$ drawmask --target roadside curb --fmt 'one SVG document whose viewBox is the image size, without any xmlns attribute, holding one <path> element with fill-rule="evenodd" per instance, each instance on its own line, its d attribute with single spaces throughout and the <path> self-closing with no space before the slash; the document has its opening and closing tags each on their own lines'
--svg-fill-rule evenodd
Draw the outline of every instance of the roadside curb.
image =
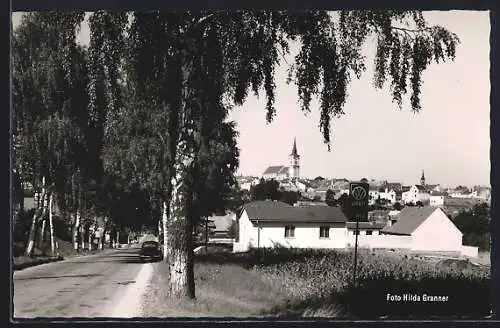
<svg viewBox="0 0 500 328">
<path fill-rule="evenodd" d="M 22 263 L 16 264 L 13 263 L 13 267 L 12 265 L 14 271 L 23 270 L 23 269 L 48 263 L 56 262 L 64 260 L 64 257 L 60 256 L 56 257 L 54 257 L 43 259 L 38 259 L 31 262 Z"/>
</svg>

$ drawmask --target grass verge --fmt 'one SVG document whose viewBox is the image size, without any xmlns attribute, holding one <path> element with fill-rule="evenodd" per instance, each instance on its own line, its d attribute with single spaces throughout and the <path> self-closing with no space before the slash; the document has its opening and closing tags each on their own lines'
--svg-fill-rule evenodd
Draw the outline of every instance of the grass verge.
<svg viewBox="0 0 500 328">
<path fill-rule="evenodd" d="M 287 301 L 286 295 L 282 294 L 281 290 L 261 279 L 259 273 L 245 268 L 239 263 L 196 262 L 194 266 L 195 274 L 196 299 L 183 301 L 171 299 L 168 295 L 168 281 L 167 266 L 165 262 L 154 263 L 154 273 L 146 292 L 147 298 L 142 301 L 142 314 L 146 317 L 231 317 L 238 318 L 262 316 L 267 309 Z"/>
<path fill-rule="evenodd" d="M 49 263 L 63 260 L 64 258 L 62 256 L 46 257 L 31 257 L 21 256 L 19 257 L 15 257 L 13 260 L 13 270 L 21 270 L 30 267 L 47 263 Z"/>
<path fill-rule="evenodd" d="M 382 317 L 397 318 L 428 318 L 435 317 L 460 318 L 481 318 L 489 314 L 489 300 L 491 279 L 489 270 L 462 260 L 431 262 L 401 256 L 365 253 L 361 252 L 359 256 L 356 286 L 352 282 L 353 257 L 351 252 L 326 250 L 274 249 L 253 250 L 244 254 L 234 254 L 209 247 L 209 252 L 195 255 L 195 268 L 196 300 L 190 301 L 171 300 L 167 295 L 168 279 L 166 264 L 162 262 L 155 264 L 153 276 L 143 304 L 143 315 L 154 317 L 277 317 L 289 319 L 307 317 L 373 319 Z M 402 296 L 407 295 L 417 295 L 420 301 L 392 302 L 387 300 L 387 294 Z M 424 295 L 447 296 L 447 302 L 428 302 L 423 299 Z"/>
</svg>

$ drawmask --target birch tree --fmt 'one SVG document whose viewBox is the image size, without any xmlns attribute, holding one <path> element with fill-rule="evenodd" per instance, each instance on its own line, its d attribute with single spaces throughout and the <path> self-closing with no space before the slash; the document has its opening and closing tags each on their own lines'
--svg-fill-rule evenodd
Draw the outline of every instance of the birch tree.
<svg viewBox="0 0 500 328">
<path fill-rule="evenodd" d="M 15 130 L 20 144 L 18 155 L 21 166 L 31 168 L 31 174 L 23 178 L 30 179 L 37 192 L 41 191 L 42 209 L 38 209 L 35 213 L 26 252 L 27 256 L 32 254 L 38 221 L 46 222 L 50 195 L 54 192 L 56 183 L 65 180 L 67 169 L 75 163 L 74 156 L 81 141 L 82 132 L 78 124 L 82 115 L 81 106 L 85 97 L 85 91 L 80 87 L 86 85 L 82 49 L 75 43 L 75 33 L 83 18 L 83 13 L 64 14 L 50 13 L 29 13 L 24 16 L 20 26 L 14 33 L 13 42 L 13 102 Z"/>
<path fill-rule="evenodd" d="M 297 86 L 300 110 L 311 111 L 311 100 L 319 99 L 320 122 L 319 128 L 329 149 L 332 135 L 330 123 L 333 118 L 343 115 L 351 79 L 361 77 L 366 65 L 361 49 L 368 39 L 376 42 L 374 87 L 380 88 L 389 83 L 392 99 L 401 109 L 408 99 L 410 109 L 416 112 L 421 111 L 420 98 L 422 73 L 432 61 L 438 62 L 454 58 L 458 37 L 440 26 L 428 26 L 419 11 L 343 11 L 334 14 L 321 11 L 309 12 L 257 12 L 241 11 L 235 12 L 135 13 L 128 28 L 124 17 L 98 13 L 94 14 L 99 24 L 91 25 L 91 39 L 103 39 L 102 44 L 109 44 L 110 48 L 96 47 L 103 57 L 108 54 L 110 63 L 103 65 L 113 67 L 123 56 L 127 64 L 123 75 L 128 85 L 134 85 L 132 99 L 151 99 L 150 107 L 168 113 L 163 126 L 168 132 L 162 156 L 170 156 L 172 162 L 166 171 L 170 178 L 164 192 L 164 236 L 168 249 L 168 259 L 171 264 L 170 281 L 172 296 L 195 298 L 192 249 L 193 204 L 196 192 L 195 172 L 199 171 L 198 160 L 204 140 L 203 132 L 206 115 L 222 119 L 225 112 L 234 106 L 243 104 L 249 93 L 264 93 L 266 98 L 265 115 L 269 123 L 275 117 L 275 71 L 282 58 L 288 54 L 290 42 L 297 42 L 299 51 L 290 66 L 289 81 Z M 129 52 L 120 54 L 113 45 L 122 41 L 126 42 Z M 106 77 L 110 91 L 117 78 L 113 73 Z M 105 101 L 114 107 L 115 101 L 112 97 Z"/>
</svg>

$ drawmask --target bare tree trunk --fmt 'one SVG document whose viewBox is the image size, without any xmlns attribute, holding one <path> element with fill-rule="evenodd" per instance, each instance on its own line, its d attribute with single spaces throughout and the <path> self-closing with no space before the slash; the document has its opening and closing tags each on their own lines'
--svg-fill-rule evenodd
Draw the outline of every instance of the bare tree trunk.
<svg viewBox="0 0 500 328">
<path fill-rule="evenodd" d="M 38 248 L 41 249 L 44 247 L 45 240 L 46 224 L 47 220 L 44 218 L 42 218 L 42 222 L 41 229 L 39 233 L 39 235 Z"/>
<path fill-rule="evenodd" d="M 168 234 L 168 220 L 167 205 L 166 201 L 163 202 L 162 221 L 161 219 L 162 226 L 160 230 L 162 230 L 163 234 L 163 247 L 164 261 L 168 262 Z"/>
<path fill-rule="evenodd" d="M 80 227 L 80 232 L 81 244 L 81 248 L 83 252 L 85 249 L 85 226 L 83 223 Z"/>
<path fill-rule="evenodd" d="M 102 230 L 101 235 L 100 233 L 99 244 L 99 250 L 102 250 L 103 249 L 104 239 L 105 234 L 105 230 Z"/>
<path fill-rule="evenodd" d="M 90 229 L 90 228 L 89 226 L 88 233 L 88 250 L 91 251 L 92 251 L 92 233 Z"/>
<path fill-rule="evenodd" d="M 50 195 L 49 206 L 49 218 L 50 234 L 50 238 L 51 252 L 53 256 L 55 253 L 55 238 L 54 234 L 53 217 L 53 194 Z"/>
<path fill-rule="evenodd" d="M 45 188 L 42 188 L 43 192 L 41 196 L 41 201 L 37 203 L 42 206 L 38 206 L 34 213 L 32 220 L 32 224 L 31 224 L 29 236 L 25 254 L 27 256 L 32 256 L 36 240 L 36 236 L 37 224 L 40 218 L 44 218 L 46 215 L 44 203 L 45 205 L 45 199 L 47 196 Z M 43 178 L 42 183 L 45 184 L 45 178 Z"/>
<path fill-rule="evenodd" d="M 44 243 L 45 239 L 46 221 L 46 214 L 48 206 L 48 191 L 45 185 L 46 181 L 45 177 L 43 177 L 42 180 L 42 193 L 41 202 L 42 210 L 42 214 L 41 221 L 42 219 L 41 231 L 39 231 L 38 248 L 42 250 Z"/>
<path fill-rule="evenodd" d="M 33 252 L 35 240 L 36 230 L 36 225 L 38 217 L 41 216 L 41 209 L 37 208 L 34 212 L 32 219 L 32 221 L 29 234 L 28 241 L 25 253 L 26 256 L 31 256 Z"/>
<path fill-rule="evenodd" d="M 78 242 L 78 234 L 80 227 L 81 222 L 80 221 L 80 213 L 79 209 L 77 209 L 76 213 L 71 215 L 74 215 L 74 219 L 73 234 L 72 238 L 73 240 L 74 250 L 77 251 L 79 247 Z"/>
<path fill-rule="evenodd" d="M 193 236 L 192 232 L 193 230 L 192 219 L 189 215 L 192 199 L 192 187 L 189 183 L 189 176 L 194 160 L 194 156 L 193 152 L 188 152 L 185 143 L 180 145 L 178 152 L 179 157 L 176 161 L 175 174 L 172 179 L 172 190 L 169 210 L 170 210 L 168 221 L 170 230 L 168 236 L 168 258 L 170 269 L 170 292 L 172 296 L 178 297 L 195 298 L 194 271 Z"/>
</svg>

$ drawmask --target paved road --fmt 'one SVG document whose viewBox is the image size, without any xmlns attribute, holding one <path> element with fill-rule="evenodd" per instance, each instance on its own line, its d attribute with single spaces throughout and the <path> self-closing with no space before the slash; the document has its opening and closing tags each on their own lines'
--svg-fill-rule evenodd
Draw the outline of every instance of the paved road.
<svg viewBox="0 0 500 328">
<path fill-rule="evenodd" d="M 37 266 L 14 272 L 13 281 L 14 286 L 13 291 L 14 318 L 57 317 L 121 317 L 137 313 L 140 302 L 135 299 L 140 297 L 141 292 L 150 275 L 150 264 L 144 264 L 139 260 L 137 247 L 130 249 L 106 250 L 98 254 L 70 259 L 64 261 Z M 121 305 L 122 309 L 117 311 L 117 307 Z"/>
</svg>

